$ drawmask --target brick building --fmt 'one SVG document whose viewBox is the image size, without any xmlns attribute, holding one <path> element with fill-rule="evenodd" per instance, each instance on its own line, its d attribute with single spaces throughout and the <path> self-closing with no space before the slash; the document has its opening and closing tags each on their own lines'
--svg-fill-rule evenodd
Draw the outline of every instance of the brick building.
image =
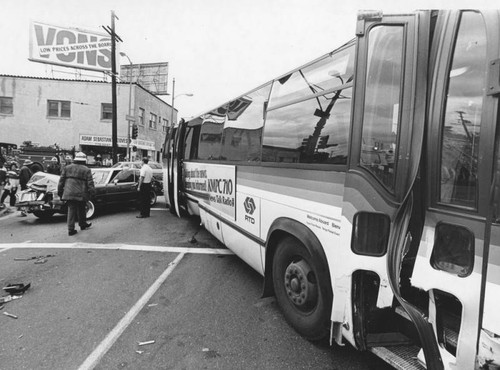
<svg viewBox="0 0 500 370">
<path fill-rule="evenodd" d="M 12 143 L 20 146 L 25 140 L 42 146 L 57 145 L 63 149 L 70 149 L 74 146 L 76 150 L 84 151 L 90 158 L 99 154 L 105 159 L 111 157 L 112 117 L 112 108 L 111 83 L 103 81 L 73 80 L 20 76 L 0 75 L 0 141 Z M 129 97 L 131 105 L 130 115 L 134 117 L 138 128 L 138 137 L 130 143 L 131 159 L 138 159 L 148 156 L 155 161 L 161 161 L 161 150 L 172 115 L 172 107 L 164 101 L 137 84 L 120 82 L 117 85 L 117 122 L 118 152 L 120 159 L 126 156 L 128 122 L 125 117 L 129 114 Z M 178 112 L 174 111 L 174 122 Z"/>
</svg>

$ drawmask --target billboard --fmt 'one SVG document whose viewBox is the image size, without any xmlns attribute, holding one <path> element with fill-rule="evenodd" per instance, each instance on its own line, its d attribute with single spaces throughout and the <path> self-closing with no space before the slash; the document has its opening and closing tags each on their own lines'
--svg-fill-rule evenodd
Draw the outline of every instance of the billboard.
<svg viewBox="0 0 500 370">
<path fill-rule="evenodd" d="M 168 95 L 167 85 L 168 75 L 168 62 L 162 62 L 158 63 L 133 64 L 125 65 L 120 65 L 120 75 L 121 79 L 127 82 L 137 83 L 152 93 L 158 95 Z"/>
<path fill-rule="evenodd" d="M 29 60 L 49 64 L 58 65 L 66 67 L 84 69 L 96 71 L 111 71 L 111 39 L 108 34 L 74 28 L 63 27 L 32 21 L 30 24 L 30 31 Z M 116 45 L 116 53 L 118 53 L 119 42 Z"/>
</svg>

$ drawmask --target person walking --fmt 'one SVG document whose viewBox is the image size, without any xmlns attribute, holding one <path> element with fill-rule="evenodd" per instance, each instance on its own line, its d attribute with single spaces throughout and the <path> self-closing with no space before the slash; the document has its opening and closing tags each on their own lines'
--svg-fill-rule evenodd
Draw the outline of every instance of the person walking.
<svg viewBox="0 0 500 370">
<path fill-rule="evenodd" d="M 29 166 L 33 164 L 34 163 L 30 160 L 28 159 L 23 162 L 23 166 L 21 168 L 19 172 L 19 182 L 21 190 L 26 190 L 27 188 L 27 184 L 32 176 L 33 174 Z M 20 216 L 22 217 L 26 217 L 27 215 L 24 209 L 21 212 Z"/>
<path fill-rule="evenodd" d="M 9 205 L 14 208 L 16 201 L 16 193 L 19 186 L 19 176 L 16 162 L 12 162 L 6 174 L 7 180 L 4 191 L 0 199 L 0 204 L 3 205 L 7 197 L 9 197 Z"/>
<path fill-rule="evenodd" d="M 0 199 L 3 199 L 4 187 L 6 186 L 7 182 L 7 170 L 5 166 L 5 161 L 4 163 L 3 157 L 0 157 Z M 0 202 L 0 209 L 6 208 L 4 207 L 3 200 L 1 201 Z"/>
<path fill-rule="evenodd" d="M 60 198 L 66 202 L 68 210 L 67 220 L 68 232 L 69 236 L 75 235 L 77 231 L 75 228 L 75 223 L 77 220 L 81 230 L 89 228 L 92 224 L 87 222 L 86 217 L 86 203 L 95 192 L 94 182 L 91 171 L 86 165 L 86 156 L 84 152 L 80 152 L 75 155 L 73 163 L 63 167 L 58 186 L 58 194 Z"/>
<path fill-rule="evenodd" d="M 151 206 L 150 201 L 151 183 L 153 175 L 153 172 L 151 168 L 148 164 L 149 160 L 148 158 L 143 158 L 143 164 L 140 170 L 140 176 L 137 190 L 139 191 L 139 197 L 140 215 L 136 216 L 136 218 L 146 218 L 150 216 L 150 210 Z"/>
</svg>

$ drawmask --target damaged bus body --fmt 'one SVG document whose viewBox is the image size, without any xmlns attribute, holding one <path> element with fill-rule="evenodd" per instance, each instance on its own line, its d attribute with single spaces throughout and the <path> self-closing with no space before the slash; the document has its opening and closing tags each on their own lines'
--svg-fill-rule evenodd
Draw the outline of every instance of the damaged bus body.
<svg viewBox="0 0 500 370">
<path fill-rule="evenodd" d="M 398 15 L 359 13 L 355 39 L 338 49 L 195 118 L 181 122 L 165 144 L 165 192 L 171 211 L 179 215 L 199 215 L 205 228 L 264 277 L 264 295 L 275 295 L 287 321 L 303 336 L 314 341 L 328 334 L 332 343 L 349 343 L 358 349 L 371 351 L 399 369 L 500 369 L 500 176 L 498 100 L 500 93 L 500 11 L 434 10 Z"/>
</svg>

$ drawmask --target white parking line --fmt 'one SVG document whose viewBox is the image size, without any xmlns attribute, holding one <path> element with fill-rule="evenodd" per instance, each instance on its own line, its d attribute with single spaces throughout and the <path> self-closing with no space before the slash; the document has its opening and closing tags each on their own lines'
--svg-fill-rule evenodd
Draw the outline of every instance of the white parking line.
<svg viewBox="0 0 500 370">
<path fill-rule="evenodd" d="M 180 261 L 185 255 L 185 253 L 180 253 L 168 266 L 166 270 L 162 274 L 144 294 L 121 320 L 106 337 L 87 358 L 79 368 L 81 370 L 93 369 L 134 319 L 140 311 L 164 282 Z"/>
<path fill-rule="evenodd" d="M 234 254 L 231 250 L 219 248 L 199 248 L 183 247 L 161 246 L 137 245 L 123 244 L 69 243 L 32 243 L 31 241 L 28 243 L 0 243 L 0 252 L 12 249 L 87 249 L 118 250 L 141 251 L 172 253 L 212 254 L 223 255 L 230 255 Z"/>
</svg>

